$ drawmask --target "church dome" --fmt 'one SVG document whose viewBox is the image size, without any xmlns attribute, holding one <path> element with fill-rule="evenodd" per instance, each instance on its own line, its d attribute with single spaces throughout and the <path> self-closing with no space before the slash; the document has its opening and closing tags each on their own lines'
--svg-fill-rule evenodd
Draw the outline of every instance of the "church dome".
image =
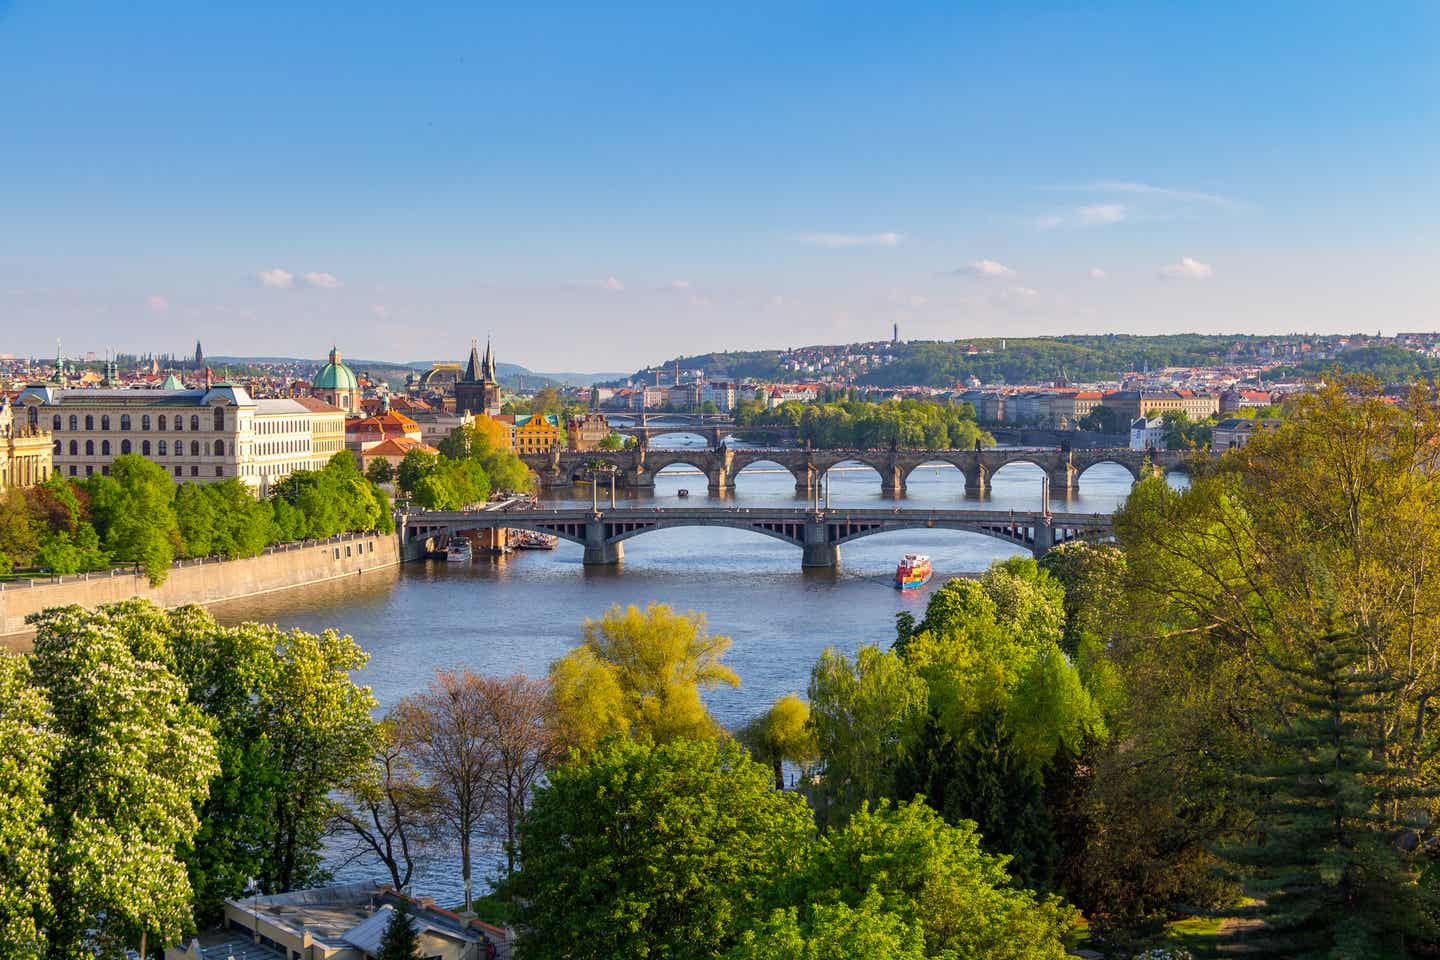
<svg viewBox="0 0 1440 960">
<path fill-rule="evenodd" d="M 359 391 L 358 380 L 350 368 L 343 363 L 338 349 L 333 347 L 329 355 L 329 362 L 320 369 L 313 382 L 313 389 L 320 390 Z"/>
</svg>

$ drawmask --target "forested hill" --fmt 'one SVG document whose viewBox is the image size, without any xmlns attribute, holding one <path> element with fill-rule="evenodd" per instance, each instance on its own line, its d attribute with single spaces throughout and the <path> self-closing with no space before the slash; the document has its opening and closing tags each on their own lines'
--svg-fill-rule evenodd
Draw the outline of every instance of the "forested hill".
<svg viewBox="0 0 1440 960">
<path fill-rule="evenodd" d="M 1161 336 L 1088 335 L 1036 338 L 990 338 L 954 341 L 916 341 L 882 346 L 897 356 L 894 361 L 859 377 L 861 385 L 886 386 L 912 385 L 949 386 L 975 375 L 987 383 L 1052 381 L 1062 371 L 1072 380 L 1111 379 L 1126 371 L 1210 363 L 1225 357 L 1234 345 L 1249 346 L 1260 338 L 1241 335 L 1182 334 Z M 664 363 L 664 368 L 701 369 L 711 378 L 784 379 L 785 351 L 739 351 L 682 357 Z M 833 356 L 845 352 L 842 346 L 804 348 L 801 352 L 822 351 Z M 850 348 L 853 353 L 866 352 L 870 344 Z"/>
<path fill-rule="evenodd" d="M 1272 375 L 1276 378 L 1293 378 L 1309 379 L 1322 377 L 1334 368 L 1346 373 L 1372 376 L 1386 383 L 1409 383 L 1420 377 L 1431 378 L 1440 376 L 1440 361 L 1397 346 L 1381 345 L 1348 351 L 1333 359 L 1312 360 L 1290 367 L 1277 369 Z"/>
<path fill-rule="evenodd" d="M 863 385 L 892 386 L 911 384 L 946 386 L 963 381 L 973 375 L 986 383 L 1030 383 L 1057 378 L 1062 371 L 1069 379 L 1083 381 L 1115 378 L 1125 371 L 1204 364 L 1222 359 L 1234 344 L 1254 338 L 1187 334 L 1149 337 L 1127 335 L 1069 336 L 1052 338 L 988 339 L 947 342 L 923 341 L 904 344 L 897 360 L 860 378 Z"/>
</svg>

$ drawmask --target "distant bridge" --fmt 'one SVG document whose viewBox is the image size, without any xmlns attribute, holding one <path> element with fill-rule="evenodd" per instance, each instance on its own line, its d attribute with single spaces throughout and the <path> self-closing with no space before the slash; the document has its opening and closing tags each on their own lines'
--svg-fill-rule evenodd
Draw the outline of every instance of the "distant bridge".
<svg viewBox="0 0 1440 960">
<path fill-rule="evenodd" d="M 658 449 L 642 445 L 629 451 L 556 451 L 521 456 L 545 488 L 561 488 L 589 478 L 596 470 L 613 471 L 618 486 L 636 489 L 654 488 L 656 474 L 675 463 L 691 466 L 706 476 L 709 493 L 733 492 L 735 478 L 745 467 L 758 463 L 773 463 L 791 472 L 798 492 L 809 495 L 830 467 L 852 461 L 875 469 L 880 474 L 882 494 L 903 495 L 908 477 L 918 468 L 931 463 L 951 464 L 963 473 L 968 494 L 986 491 L 994 474 L 1008 464 L 1031 463 L 1045 472 L 1053 491 L 1075 491 L 1083 473 L 1093 466 L 1107 462 L 1122 466 L 1137 480 L 1148 474 L 1187 470 L 1185 455 L 1179 452 L 1102 449 L 1052 450 L 1022 449 L 963 450 L 748 448 L 714 445 L 708 448 Z"/>
<path fill-rule="evenodd" d="M 876 534 L 905 529 L 945 529 L 981 534 L 1030 550 L 1037 557 L 1066 542 L 1108 540 L 1112 535 L 1110 514 L 918 509 L 865 509 L 815 510 L 802 507 L 769 507 L 633 508 L 602 510 L 586 508 L 486 510 L 442 512 L 430 511 L 405 514 L 400 525 L 408 556 L 419 552 L 419 544 L 438 541 L 473 530 L 520 529 L 549 534 L 584 546 L 585 565 L 616 565 L 623 557 L 623 541 L 652 531 L 691 526 L 722 527 L 754 532 L 783 541 L 802 549 L 802 567 L 831 568 L 839 565 L 841 544 Z"/>
</svg>

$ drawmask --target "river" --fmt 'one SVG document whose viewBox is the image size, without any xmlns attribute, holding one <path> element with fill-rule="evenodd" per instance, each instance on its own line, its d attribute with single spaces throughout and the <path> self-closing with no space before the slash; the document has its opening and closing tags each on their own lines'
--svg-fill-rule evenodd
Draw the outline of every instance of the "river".
<svg viewBox="0 0 1440 960">
<path fill-rule="evenodd" d="M 562 541 L 554 551 L 521 552 L 462 566 L 435 561 L 404 565 L 390 572 L 221 604 L 212 611 L 223 622 L 260 620 L 311 631 L 333 628 L 352 635 L 371 657 L 358 679 L 372 687 L 382 710 L 425 685 L 436 668 L 463 666 L 487 673 L 543 675 L 549 663 L 578 642 L 582 622 L 613 605 L 661 603 L 706 614 L 710 628 L 734 641 L 725 661 L 742 678 L 740 688 L 711 691 L 705 700 L 723 724 L 737 725 L 786 692 L 804 692 L 812 663 L 827 646 L 851 652 L 867 642 L 886 646 L 893 640 L 895 614 L 906 610 L 921 616 L 929 593 L 949 577 L 978 574 L 996 560 L 1023 553 L 1019 548 L 981 535 L 949 531 L 912 530 L 881 534 L 843 545 L 839 571 L 801 570 L 799 549 L 761 535 L 709 526 L 661 531 L 626 540 L 624 563 L 616 568 L 584 568 L 579 546 Z M 1036 467 L 1018 463 L 998 471 L 984 500 L 966 496 L 961 472 L 948 465 L 924 466 L 911 475 L 903 505 L 1032 510 L 1039 505 L 1043 473 Z M 1075 494 L 1052 497 L 1053 510 L 1109 512 L 1128 494 L 1132 478 L 1121 466 L 1101 464 L 1087 470 Z M 740 506 L 803 502 L 788 471 L 759 463 L 741 472 L 724 503 Z M 869 467 L 841 465 L 830 472 L 829 497 L 833 507 L 894 506 L 896 501 L 880 496 L 880 476 Z M 626 504 L 693 506 L 708 502 L 704 475 L 678 465 L 658 474 L 654 495 L 622 495 Z M 902 594 L 889 583 L 897 560 L 906 552 L 928 553 L 937 573 L 929 586 Z M 460 900 L 454 859 L 441 854 L 428 863 L 415 888 L 451 903 Z M 588 488 L 545 497 L 551 503 L 590 503 Z M 687 438 L 663 437 L 678 447 Z"/>
</svg>

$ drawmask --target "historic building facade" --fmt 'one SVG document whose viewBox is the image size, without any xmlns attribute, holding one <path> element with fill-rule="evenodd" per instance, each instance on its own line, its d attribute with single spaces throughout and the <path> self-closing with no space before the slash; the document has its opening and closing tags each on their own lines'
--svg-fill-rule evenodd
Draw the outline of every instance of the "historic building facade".
<svg viewBox="0 0 1440 960">
<path fill-rule="evenodd" d="M 52 436 L 39 425 L 38 415 L 32 420 L 26 412 L 16 417 L 16 411 L 7 398 L 0 396 L 0 495 L 13 488 L 29 487 L 43 482 L 49 478 L 52 467 Z"/>
<path fill-rule="evenodd" d="M 136 453 L 162 465 L 177 481 L 237 478 L 263 496 L 278 481 L 298 469 L 310 469 L 317 465 L 313 433 L 319 420 L 324 431 L 331 431 L 334 413 L 316 412 L 300 401 L 289 399 L 253 399 L 243 387 L 221 382 L 206 389 L 75 389 L 51 385 L 30 385 L 16 399 L 29 422 L 53 435 L 53 469 L 75 479 L 109 472 L 114 457 Z"/>
<path fill-rule="evenodd" d="M 455 412 L 464 414 L 497 416 L 501 413 L 502 398 L 491 344 L 488 340 L 483 360 L 479 355 L 477 345 L 473 342 L 468 362 L 463 377 L 454 383 Z"/>
</svg>

